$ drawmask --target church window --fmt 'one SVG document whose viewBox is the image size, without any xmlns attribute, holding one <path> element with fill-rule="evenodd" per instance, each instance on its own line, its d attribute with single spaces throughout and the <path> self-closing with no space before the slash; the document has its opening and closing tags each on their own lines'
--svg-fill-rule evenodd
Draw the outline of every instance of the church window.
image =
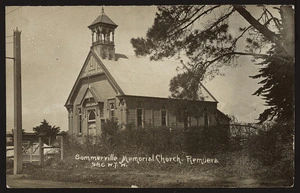
<svg viewBox="0 0 300 193">
<path fill-rule="evenodd" d="M 96 134 L 96 116 L 95 109 L 91 110 L 88 110 L 88 134 L 91 136 L 95 136 Z"/>
<path fill-rule="evenodd" d="M 99 115 L 100 117 L 104 117 L 104 103 L 102 102 L 100 103 L 99 104 L 99 110 L 98 108 L 99 111 Z M 98 115 L 98 114 L 97 113 L 97 115 Z"/>
<path fill-rule="evenodd" d="M 209 119 L 208 115 L 207 108 L 205 108 L 204 113 L 204 126 L 208 126 L 209 124 Z"/>
<path fill-rule="evenodd" d="M 89 122 L 93 122 L 97 119 L 96 118 L 95 110 L 93 110 L 89 111 L 88 123 Z"/>
<path fill-rule="evenodd" d="M 161 113 L 161 125 L 163 126 L 167 126 L 167 111 L 165 106 L 162 106 Z"/>
<path fill-rule="evenodd" d="M 114 103 L 110 103 L 110 119 L 113 120 L 114 120 L 115 116 L 115 107 Z"/>
<path fill-rule="evenodd" d="M 142 110 L 143 109 L 139 108 L 137 110 L 137 125 L 138 127 L 142 127 Z"/>
<path fill-rule="evenodd" d="M 142 106 L 140 102 L 139 101 L 136 111 L 136 115 L 137 123 L 137 127 L 143 127 L 143 115 Z"/>
<path fill-rule="evenodd" d="M 78 120 L 79 130 L 79 134 L 83 133 L 82 132 L 82 115 L 81 108 L 78 108 Z"/>
</svg>

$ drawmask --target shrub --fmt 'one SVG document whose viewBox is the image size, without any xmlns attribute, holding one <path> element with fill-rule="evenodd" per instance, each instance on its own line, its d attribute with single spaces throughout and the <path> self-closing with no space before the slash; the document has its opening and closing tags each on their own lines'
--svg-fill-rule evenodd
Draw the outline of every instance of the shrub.
<svg viewBox="0 0 300 193">
<path fill-rule="evenodd" d="M 272 178 L 279 177 L 283 179 L 289 179 L 292 184 L 294 172 L 294 137 L 293 135 L 294 125 L 291 121 L 291 123 L 277 123 L 265 126 L 261 126 L 265 129 L 259 131 L 258 135 L 254 136 L 249 140 L 249 144 L 248 149 L 252 157 L 260 161 L 267 169 L 262 175 L 268 178 Z"/>
<path fill-rule="evenodd" d="M 259 131 L 258 135 L 254 136 L 250 138 L 249 143 L 252 145 L 249 145 L 249 149 L 252 155 L 262 161 L 263 164 L 270 166 L 274 165 L 276 162 L 284 158 L 285 156 L 285 152 L 287 152 L 287 148 L 290 148 L 290 150 L 293 150 L 293 133 L 290 131 L 294 129 L 293 128 L 292 125 L 288 124 L 277 123 L 272 125 L 267 125 L 264 129 Z"/>
<path fill-rule="evenodd" d="M 192 155 L 202 153 L 217 153 L 224 150 L 226 146 L 227 136 L 225 135 L 224 128 L 220 126 L 210 127 L 193 127 L 188 130 L 184 130 L 183 128 L 175 128 L 146 126 L 145 128 L 133 129 L 132 125 L 126 126 L 125 130 L 121 129 L 115 121 L 107 121 L 103 126 L 103 132 L 101 136 L 92 137 L 86 136 L 82 136 L 80 140 L 75 135 L 68 135 L 66 139 L 66 148 L 68 148 L 68 154 L 73 156 L 77 153 L 82 153 L 92 155 L 106 154 L 115 153 L 116 155 L 121 154 L 142 155 L 161 154 L 176 154 L 180 155 L 187 154 Z"/>
<path fill-rule="evenodd" d="M 107 135 L 111 136 L 115 135 L 115 134 L 120 128 L 120 126 L 119 126 L 117 121 L 113 120 L 106 119 L 106 120 L 102 125 L 102 133 L 103 135 Z"/>
<path fill-rule="evenodd" d="M 223 150 L 226 145 L 226 141 L 224 133 L 220 127 L 209 127 L 205 129 L 199 127 L 191 128 L 188 130 L 184 130 L 181 128 L 175 128 L 171 129 L 168 127 L 159 127 L 147 126 L 146 128 L 132 129 L 132 128 L 124 130 L 118 130 L 115 134 L 111 136 L 112 146 L 114 152 L 143 153 L 147 154 L 168 153 L 168 154 L 175 153 L 179 154 L 184 153 L 195 154 L 203 152 L 212 151 L 218 151 Z"/>
</svg>

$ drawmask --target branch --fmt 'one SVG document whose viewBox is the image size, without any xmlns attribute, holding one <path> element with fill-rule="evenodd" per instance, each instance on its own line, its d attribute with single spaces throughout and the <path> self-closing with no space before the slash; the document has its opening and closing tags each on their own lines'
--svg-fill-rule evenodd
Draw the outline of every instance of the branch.
<svg viewBox="0 0 300 193">
<path fill-rule="evenodd" d="M 205 7 L 206 6 L 203 6 L 201 7 L 197 10 L 196 9 L 195 13 L 191 14 L 193 15 L 191 16 L 187 19 L 186 19 L 188 14 L 186 13 L 185 17 L 183 18 L 181 23 L 180 24 L 175 26 L 168 31 L 173 31 L 177 28 L 184 24 L 186 22 L 193 18 L 199 11 Z M 174 32 L 172 35 L 175 34 Z M 190 8 L 189 11 L 191 10 Z M 174 19 L 176 19 L 175 17 Z"/>
<path fill-rule="evenodd" d="M 218 6 L 215 6 L 205 11 L 192 20 L 192 21 L 182 28 L 181 28 L 175 32 L 173 34 L 169 35 L 169 37 L 174 35 L 180 32 L 189 26 L 202 16 L 205 14 L 206 14 L 214 9 L 218 7 L 220 7 L 220 5 L 216 5 Z"/>
<path fill-rule="evenodd" d="M 252 27 L 254 26 L 251 25 L 249 26 L 236 38 L 234 42 L 233 42 L 231 47 L 234 45 L 236 45 L 236 43 L 244 34 L 244 33 Z M 262 15 L 256 20 L 260 21 L 264 14 L 265 14 L 266 10 L 262 13 Z"/>
<path fill-rule="evenodd" d="M 183 60 L 180 60 L 180 61 L 183 66 L 183 67 L 187 69 L 187 71 L 192 71 L 184 64 Z"/>
<path fill-rule="evenodd" d="M 212 24 L 214 25 L 212 25 L 208 28 L 203 31 L 198 35 L 200 35 L 204 33 L 205 33 L 213 28 L 223 21 L 231 15 L 235 10 L 234 8 L 232 11 L 225 15 L 221 17 L 216 21 Z"/>
<path fill-rule="evenodd" d="M 276 59 L 283 60 L 285 62 L 289 62 L 289 61 L 280 57 L 272 56 L 265 54 L 250 53 L 238 52 L 228 52 L 230 53 L 226 53 L 212 60 L 204 62 L 204 65 L 206 70 L 212 63 L 213 63 L 226 56 L 233 55 L 246 55 L 250 56 L 263 57 L 272 57 Z M 207 66 L 205 66 L 206 65 L 207 63 Z"/>
<path fill-rule="evenodd" d="M 233 8 L 232 11 L 221 17 L 215 22 L 214 22 L 212 26 L 211 26 L 207 29 L 204 31 L 202 32 L 205 32 L 212 29 L 212 28 L 216 26 L 230 16 L 235 10 Z"/>
<path fill-rule="evenodd" d="M 290 50 L 284 46 L 284 41 L 280 38 L 275 33 L 271 31 L 265 26 L 258 22 L 243 6 L 239 5 L 233 5 L 233 6 L 237 12 L 238 11 L 243 18 L 247 21 L 261 33 L 268 39 L 276 44 L 279 48 L 283 50 L 288 57 L 292 59 L 290 60 L 294 60 L 294 58 L 288 53 L 291 53 L 291 50 Z"/>
<path fill-rule="evenodd" d="M 180 21 L 185 20 L 185 19 L 187 16 L 187 14 L 186 14 L 184 18 L 180 20 L 179 18 L 181 13 L 181 10 L 174 18 L 175 20 L 179 19 L 177 20 Z M 194 6 L 190 6 L 187 12 L 185 13 L 188 13 Z M 175 8 L 176 8 L 176 7 L 175 6 Z"/>
<path fill-rule="evenodd" d="M 276 18 L 271 18 L 267 20 L 264 25 L 266 26 L 273 20 L 274 20 L 274 24 L 275 23 L 277 27 L 281 34 L 281 29 L 279 27 L 276 23 L 278 22 L 278 19 Z"/>
<path fill-rule="evenodd" d="M 281 32 L 281 31 L 278 18 L 275 18 L 268 9 L 265 9 L 266 12 L 271 16 L 271 20 L 274 20 L 274 22 L 279 31 Z"/>
<path fill-rule="evenodd" d="M 249 30 L 252 26 L 251 24 L 250 26 L 249 26 L 236 38 L 233 42 L 231 47 L 236 45 L 237 41 L 243 36 L 245 32 Z"/>
</svg>

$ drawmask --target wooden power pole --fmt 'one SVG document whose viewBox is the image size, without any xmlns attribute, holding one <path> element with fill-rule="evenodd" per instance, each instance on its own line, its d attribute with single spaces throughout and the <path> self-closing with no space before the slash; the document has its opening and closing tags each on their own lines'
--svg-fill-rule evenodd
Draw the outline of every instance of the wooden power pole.
<svg viewBox="0 0 300 193">
<path fill-rule="evenodd" d="M 22 101 L 21 82 L 21 40 L 20 35 L 21 37 L 21 31 L 19 31 L 17 27 L 14 33 L 14 85 L 14 174 L 18 174 L 22 172 Z"/>
</svg>

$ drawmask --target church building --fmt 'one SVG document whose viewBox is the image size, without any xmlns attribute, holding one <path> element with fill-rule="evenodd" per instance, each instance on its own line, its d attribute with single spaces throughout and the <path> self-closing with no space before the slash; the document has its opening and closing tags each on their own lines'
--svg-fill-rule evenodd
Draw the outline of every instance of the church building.
<svg viewBox="0 0 300 193">
<path fill-rule="evenodd" d="M 101 135 L 101 126 L 107 119 L 114 120 L 123 125 L 133 124 L 138 128 L 142 128 L 147 125 L 173 127 L 183 127 L 184 123 L 179 121 L 176 117 L 170 110 L 169 96 L 171 95 L 169 88 L 170 81 L 177 73 L 176 68 L 180 63 L 169 60 L 163 61 L 151 61 L 147 58 L 134 56 L 129 56 L 115 52 L 115 31 L 118 26 L 106 15 L 102 8 L 102 12 L 91 25 L 88 26 L 92 33 L 92 41 L 90 49 L 85 61 L 65 104 L 68 111 L 68 129 L 70 134 L 74 134 L 78 136 L 89 135 Z M 188 126 L 207 126 L 215 124 L 217 119 L 224 124 L 229 124 L 229 118 L 217 109 L 217 101 L 205 87 L 201 84 L 201 92 L 203 100 L 194 101 L 194 104 L 204 111 L 197 118 L 189 117 Z"/>
</svg>

